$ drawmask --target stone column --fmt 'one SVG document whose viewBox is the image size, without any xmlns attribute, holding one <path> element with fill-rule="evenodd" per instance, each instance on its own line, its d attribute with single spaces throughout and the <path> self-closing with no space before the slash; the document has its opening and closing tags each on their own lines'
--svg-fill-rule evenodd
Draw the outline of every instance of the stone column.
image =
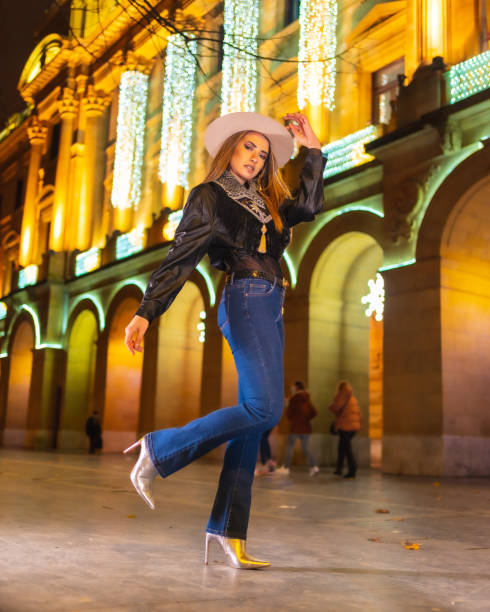
<svg viewBox="0 0 490 612">
<path fill-rule="evenodd" d="M 30 120 L 27 130 L 31 148 L 25 198 L 22 223 L 19 262 L 23 267 L 33 263 L 34 249 L 33 251 L 34 238 L 36 231 L 35 225 L 36 221 L 36 206 L 38 191 L 40 165 L 46 138 L 47 129 L 37 116 L 33 116 Z"/>
<path fill-rule="evenodd" d="M 77 242 L 76 246 L 81 250 L 85 250 L 91 247 L 101 237 L 97 235 L 101 224 L 103 197 L 103 186 L 102 179 L 104 171 L 102 133 L 102 118 L 106 107 L 110 100 L 96 92 L 93 86 L 88 85 L 86 96 L 82 100 L 82 104 L 85 115 L 85 129 L 83 175 L 81 187 L 78 226 Z"/>
<path fill-rule="evenodd" d="M 72 90 L 68 88 L 64 88 L 63 95 L 59 103 L 59 110 L 62 124 L 61 126 L 60 143 L 57 163 L 53 209 L 52 224 L 52 228 L 50 240 L 50 248 L 55 251 L 62 251 L 68 248 L 67 237 L 65 229 L 69 206 L 70 195 L 68 189 L 70 181 L 70 171 L 71 149 L 74 121 L 76 117 L 78 108 L 78 102 L 75 98 Z"/>
</svg>

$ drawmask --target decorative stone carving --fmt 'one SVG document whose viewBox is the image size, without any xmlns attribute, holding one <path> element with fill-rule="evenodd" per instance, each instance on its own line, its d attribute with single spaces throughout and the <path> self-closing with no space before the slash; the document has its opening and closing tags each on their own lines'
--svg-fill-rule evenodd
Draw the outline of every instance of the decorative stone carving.
<svg viewBox="0 0 490 612">
<path fill-rule="evenodd" d="M 87 116 L 96 116 L 101 115 L 104 111 L 106 107 L 110 102 L 110 98 L 104 94 L 100 92 L 96 91 L 95 87 L 91 84 L 89 84 L 85 95 L 82 100 L 82 103 Z"/>
<path fill-rule="evenodd" d="M 402 240 L 409 240 L 412 236 L 413 215 L 411 214 L 417 207 L 423 195 L 423 189 L 421 184 L 416 178 L 410 178 L 402 182 L 395 187 L 395 194 L 393 198 L 391 210 L 387 220 L 388 233 L 393 243 L 398 243 Z"/>
<path fill-rule="evenodd" d="M 63 89 L 63 93 L 61 98 L 59 101 L 59 113 L 62 118 L 67 117 L 73 117 L 76 115 L 78 108 L 78 101 L 75 97 L 73 90 L 67 87 Z"/>
<path fill-rule="evenodd" d="M 27 129 L 28 136 L 31 146 L 38 145 L 43 145 L 46 139 L 47 131 L 46 125 L 41 121 L 39 119 L 37 115 L 33 115 L 29 120 L 29 123 Z"/>
</svg>

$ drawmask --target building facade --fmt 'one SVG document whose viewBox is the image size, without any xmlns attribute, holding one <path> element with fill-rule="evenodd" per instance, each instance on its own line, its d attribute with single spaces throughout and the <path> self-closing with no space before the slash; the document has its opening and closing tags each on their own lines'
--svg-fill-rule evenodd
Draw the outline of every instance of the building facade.
<svg viewBox="0 0 490 612">
<path fill-rule="evenodd" d="M 277 118 L 301 107 L 324 142 L 326 212 L 296 229 L 283 263 L 289 286 L 285 304 L 285 381 L 306 380 L 319 413 L 314 423 L 314 444 L 323 464 L 333 461 L 329 406 L 339 379 L 351 382 L 363 408 L 364 426 L 356 447 L 363 464 L 380 465 L 386 473 L 455 475 L 490 474 L 490 412 L 485 394 L 489 381 L 490 231 L 490 63 L 485 2 L 439 0 L 347 3 L 340 0 L 154 1 L 143 8 L 133 0 L 77 0 L 54 5 L 17 85 L 28 107 L 13 118 L 0 134 L 0 433 L 4 447 L 79 450 L 85 446 L 84 423 L 93 408 L 102 413 L 105 451 L 119 451 L 147 430 L 177 425 L 235 401 L 237 382 L 230 352 L 215 323 L 223 277 L 203 259 L 167 313 L 148 328 L 143 355 L 131 356 L 123 346 L 124 330 L 141 299 L 148 277 L 167 253 L 189 189 L 203 179 L 209 159 L 202 138 L 207 124 L 224 112 L 252 109 Z M 300 149 L 283 171 L 294 189 L 304 153 Z M 287 427 L 282 421 L 275 442 L 279 453 Z"/>
</svg>

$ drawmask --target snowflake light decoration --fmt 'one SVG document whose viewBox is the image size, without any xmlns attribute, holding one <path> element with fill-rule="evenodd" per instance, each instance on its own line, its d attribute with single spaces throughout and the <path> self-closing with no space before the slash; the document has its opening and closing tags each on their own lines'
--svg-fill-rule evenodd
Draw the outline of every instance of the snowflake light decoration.
<svg viewBox="0 0 490 612">
<path fill-rule="evenodd" d="M 370 317 L 374 312 L 376 321 L 382 321 L 383 317 L 385 296 L 384 283 L 383 277 L 380 273 L 376 273 L 376 280 L 371 279 L 368 281 L 369 293 L 361 298 L 361 304 L 368 304 L 368 307 L 365 311 L 366 316 Z"/>
</svg>

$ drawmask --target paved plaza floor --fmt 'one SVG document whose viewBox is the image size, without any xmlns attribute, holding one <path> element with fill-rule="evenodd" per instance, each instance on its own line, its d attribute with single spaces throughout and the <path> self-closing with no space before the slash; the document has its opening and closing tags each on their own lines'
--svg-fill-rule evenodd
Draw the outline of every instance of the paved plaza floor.
<svg viewBox="0 0 490 612">
<path fill-rule="evenodd" d="M 291 477 L 267 476 L 256 478 L 248 547 L 252 554 L 271 561 L 270 569 L 259 571 L 234 570 L 225 565 L 217 548 L 208 567 L 203 566 L 204 531 L 220 467 L 210 463 L 198 463 L 165 480 L 155 482 L 156 511 L 149 510 L 132 489 L 127 475 L 136 457 L 77 455 L 0 450 L 0 612 L 74 612 L 219 611 L 224 610 L 369 612 L 490 610 L 490 481 L 486 479 L 442 479 L 384 476 L 376 472 L 361 472 L 356 481 L 337 480 L 328 468 L 312 479 L 304 469 L 292 470 Z"/>
</svg>

